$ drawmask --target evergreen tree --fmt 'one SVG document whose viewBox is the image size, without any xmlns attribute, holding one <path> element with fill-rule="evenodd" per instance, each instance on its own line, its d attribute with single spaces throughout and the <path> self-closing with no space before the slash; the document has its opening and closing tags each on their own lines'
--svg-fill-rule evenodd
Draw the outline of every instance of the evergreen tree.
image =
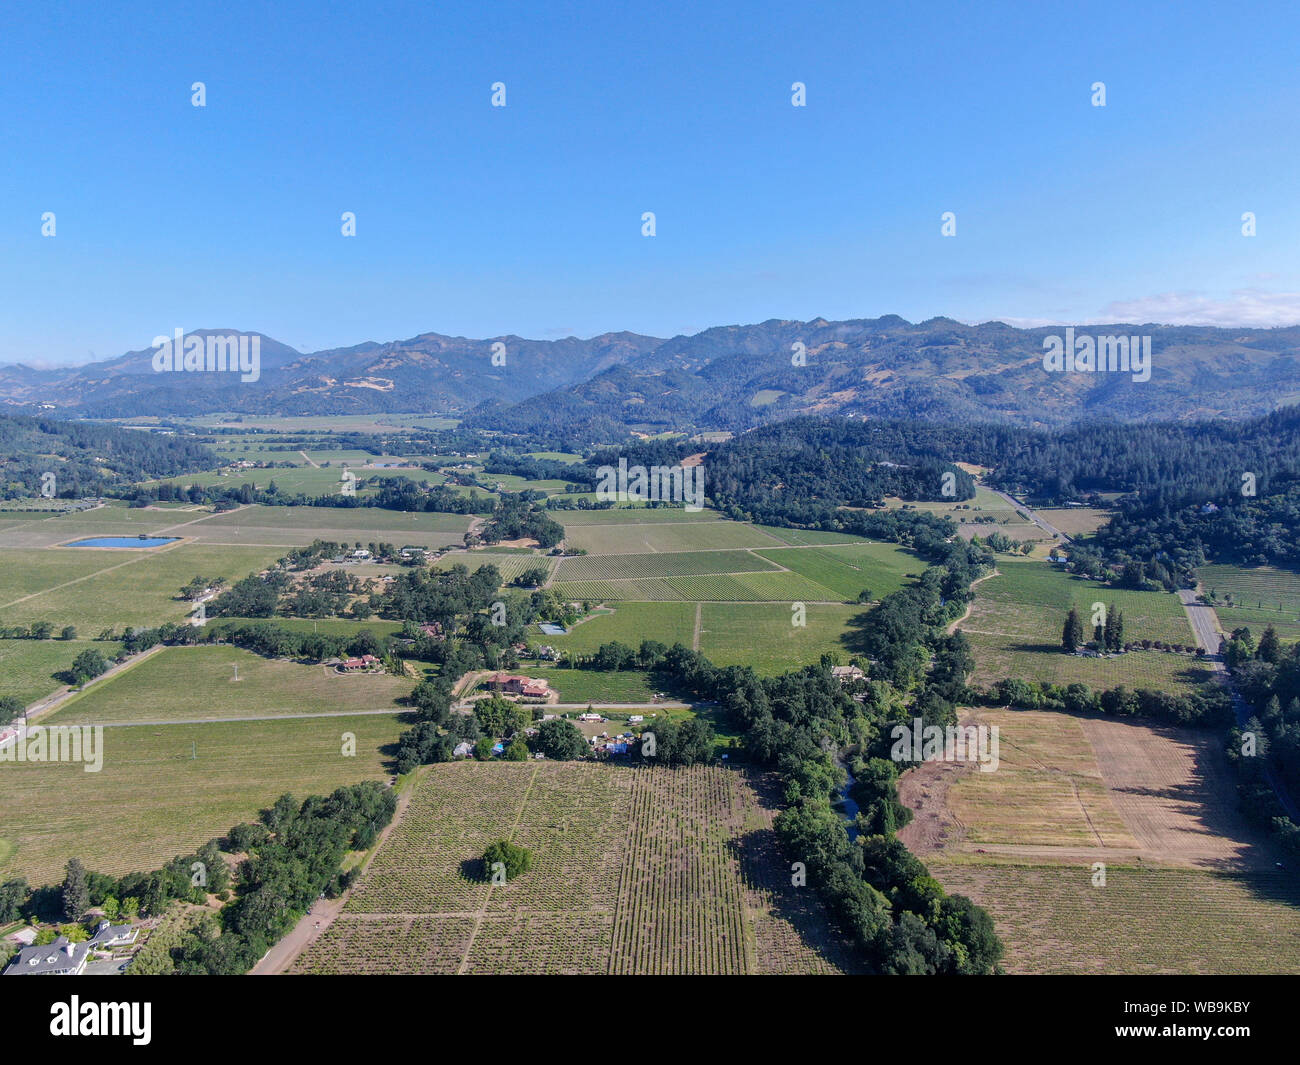
<svg viewBox="0 0 1300 1065">
<path fill-rule="evenodd" d="M 1062 647 L 1066 653 L 1075 653 L 1083 643 L 1083 628 L 1081 620 L 1076 609 L 1072 606 L 1065 622 L 1062 639 Z"/>
<path fill-rule="evenodd" d="M 74 858 L 67 863 L 64 883 L 62 887 L 62 904 L 64 918 L 69 921 L 76 921 L 81 919 L 90 906 L 90 902 L 86 868 L 78 859 Z"/>
</svg>

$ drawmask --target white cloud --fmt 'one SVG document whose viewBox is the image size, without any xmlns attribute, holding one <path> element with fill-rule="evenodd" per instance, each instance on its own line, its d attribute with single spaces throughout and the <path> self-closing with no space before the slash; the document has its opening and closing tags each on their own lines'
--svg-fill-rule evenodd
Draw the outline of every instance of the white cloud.
<svg viewBox="0 0 1300 1065">
<path fill-rule="evenodd" d="M 1265 328 L 1300 324 L 1300 292 L 1269 292 L 1258 289 L 1242 289 L 1232 292 L 1228 298 L 1213 298 L 1196 292 L 1174 292 L 1136 299 L 1116 301 L 1106 306 L 1101 323 L 1121 322 Z"/>
</svg>

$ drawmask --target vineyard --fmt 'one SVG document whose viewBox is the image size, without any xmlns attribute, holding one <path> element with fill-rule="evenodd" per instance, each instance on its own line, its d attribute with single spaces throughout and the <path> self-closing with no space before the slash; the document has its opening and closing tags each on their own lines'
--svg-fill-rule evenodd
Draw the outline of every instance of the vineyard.
<svg viewBox="0 0 1300 1065">
<path fill-rule="evenodd" d="M 828 938 L 814 896 L 789 885 L 789 868 L 775 848 L 773 784 L 765 776 L 716 767 L 634 769 L 582 763 L 463 763 L 431 766 L 420 781 L 408 807 L 335 920 L 292 966 L 298 973 L 534 973 L 538 974 L 832 972 L 850 969 L 841 945 Z M 528 873 L 502 885 L 482 881 L 478 861 L 489 842 L 505 838 L 530 850 L 534 865 Z"/>
<path fill-rule="evenodd" d="M 540 568 L 550 572 L 554 564 L 554 560 L 544 555 L 495 553 L 474 551 L 475 552 L 454 552 L 443 557 L 435 564 L 435 568 L 441 570 L 449 570 L 457 565 L 465 566 L 469 571 L 474 572 L 486 565 L 494 565 L 500 571 L 503 583 L 510 583 L 528 570 Z"/>
<path fill-rule="evenodd" d="M 556 579 L 562 581 L 610 580 L 771 571 L 780 569 L 776 564 L 748 551 L 738 550 L 703 550 L 634 554 L 572 556 L 561 560 L 556 572 Z"/>
<path fill-rule="evenodd" d="M 623 580 L 557 582 L 552 586 L 563 598 L 598 602 L 641 601 L 734 602 L 843 602 L 843 596 L 797 573 L 777 571 L 764 573 L 718 574 Z"/>
<path fill-rule="evenodd" d="M 1271 567 L 1248 568 L 1229 565 L 1201 566 L 1199 573 L 1201 588 L 1215 594 L 1215 611 L 1224 630 L 1229 632 L 1240 627 L 1249 627 L 1257 640 L 1268 625 L 1273 625 L 1284 640 L 1300 639 L 1300 574 Z M 1233 603 L 1231 607 L 1224 605 L 1230 594 Z"/>
</svg>

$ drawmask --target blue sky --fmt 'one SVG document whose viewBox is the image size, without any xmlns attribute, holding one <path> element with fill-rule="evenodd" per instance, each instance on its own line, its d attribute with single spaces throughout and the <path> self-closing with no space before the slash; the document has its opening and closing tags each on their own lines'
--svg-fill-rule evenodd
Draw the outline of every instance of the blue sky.
<svg viewBox="0 0 1300 1065">
<path fill-rule="evenodd" d="M 662 336 L 769 318 L 929 317 L 1036 322 L 1160 321 L 1266 325 L 1300 322 L 1300 208 L 1296 207 L 1299 15 L 1292 5 L 1152 4 L 522 4 L 45 4 L 6 3 L 0 17 L 0 361 L 55 363 L 112 357 L 180 327 L 257 329 L 304 351 L 432 331 L 480 337 L 591 335 L 620 328 Z M 341 236 L 341 212 L 356 212 L 357 236 Z M 956 212 L 956 237 L 940 236 L 942 212 Z M 491 107 L 491 84 L 505 82 L 507 107 Z M 191 106 L 192 82 L 206 83 L 207 107 Z M 1106 83 L 1107 107 L 1091 106 L 1092 82 Z M 791 106 L 793 82 L 807 84 L 807 107 Z M 656 213 L 657 236 L 641 236 L 642 212 Z M 1244 211 L 1256 213 L 1257 236 L 1241 235 Z M 45 211 L 56 213 L 56 236 L 40 235 Z"/>
</svg>

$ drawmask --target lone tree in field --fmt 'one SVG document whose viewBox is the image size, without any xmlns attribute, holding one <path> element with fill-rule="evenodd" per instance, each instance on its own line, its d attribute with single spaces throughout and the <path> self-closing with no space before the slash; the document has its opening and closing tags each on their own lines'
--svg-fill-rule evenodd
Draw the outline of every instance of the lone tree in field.
<svg viewBox="0 0 1300 1065">
<path fill-rule="evenodd" d="M 1083 643 L 1083 628 L 1081 620 L 1076 609 L 1072 607 L 1068 613 L 1063 632 L 1062 641 L 1063 650 L 1068 653 L 1075 653 Z"/>
<path fill-rule="evenodd" d="M 511 880 L 528 871 L 531 866 L 531 854 L 527 849 L 513 844 L 507 841 L 502 840 L 494 843 L 487 848 L 483 858 L 485 878 L 494 884 Z"/>
</svg>

